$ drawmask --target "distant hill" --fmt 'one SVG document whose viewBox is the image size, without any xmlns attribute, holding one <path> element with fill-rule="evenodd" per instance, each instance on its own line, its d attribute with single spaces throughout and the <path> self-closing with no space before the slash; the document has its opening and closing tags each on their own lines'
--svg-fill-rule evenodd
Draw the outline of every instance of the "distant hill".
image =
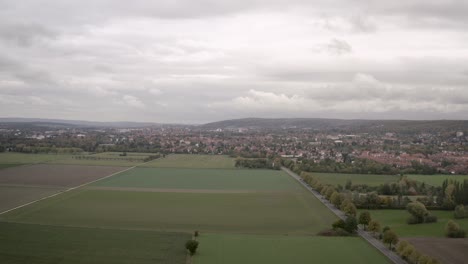
<svg viewBox="0 0 468 264">
<path fill-rule="evenodd" d="M 360 132 L 372 130 L 392 131 L 396 132 L 409 131 L 468 131 L 468 120 L 442 120 L 424 121 L 402 120 L 355 120 L 333 119 L 307 118 L 279 118 L 275 119 L 261 118 L 247 118 L 241 119 L 227 120 L 205 124 L 200 126 L 200 128 L 207 129 L 236 129 L 240 128 L 261 129 L 292 129 L 331 130 L 356 131 Z"/>
<path fill-rule="evenodd" d="M 68 125 L 82 127 L 99 127 L 106 128 L 104 127 L 113 128 L 127 128 L 146 127 L 162 125 L 157 123 L 141 122 L 100 122 L 92 121 L 72 120 L 52 119 L 30 118 L 0 118 L 0 123 L 27 123 L 37 125 Z"/>
</svg>

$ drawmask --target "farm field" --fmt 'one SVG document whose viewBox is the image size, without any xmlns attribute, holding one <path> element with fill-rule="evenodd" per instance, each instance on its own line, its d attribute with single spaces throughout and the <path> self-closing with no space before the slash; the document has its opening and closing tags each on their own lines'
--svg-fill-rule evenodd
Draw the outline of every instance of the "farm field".
<svg viewBox="0 0 468 264">
<path fill-rule="evenodd" d="M 89 190 L 81 190 L 74 192 L 70 192 L 39 202 L 27 207 L 18 209 L 7 214 L 0 216 L 0 220 L 17 222 L 71 226 L 80 226 L 114 228 L 165 230 L 191 232 L 196 229 L 205 232 L 221 232 L 267 234 L 315 234 L 329 226 L 337 218 L 315 199 L 311 197 L 306 193 L 244 193 L 240 194 L 224 193 L 169 193 L 145 192 Z"/>
<path fill-rule="evenodd" d="M 406 223 L 406 219 L 411 215 L 405 210 L 370 210 L 372 219 L 375 219 L 381 223 L 381 226 L 388 226 L 396 232 L 401 237 L 445 237 L 445 226 L 449 220 L 453 220 L 459 224 L 461 228 L 468 230 L 468 219 L 454 219 L 453 215 L 453 211 L 429 211 L 438 217 L 438 222 L 433 223 L 410 225 Z"/>
<path fill-rule="evenodd" d="M 240 263 L 247 264 L 267 263 L 272 264 L 299 263 L 390 263 L 386 258 L 360 238 L 356 237 L 346 238 L 341 237 L 293 236 L 265 236 L 210 234 L 202 234 L 199 239 L 203 249 L 194 257 L 194 264 L 236 264 Z M 337 248 L 339 248 L 339 254 L 337 254 Z"/>
<path fill-rule="evenodd" d="M 224 155 L 202 155 L 180 154 L 172 154 L 174 155 L 169 155 L 164 158 L 161 158 L 145 164 L 142 166 L 147 167 L 175 168 L 190 168 L 194 169 L 211 168 L 218 168 L 222 169 L 229 168 L 235 168 L 235 159 Z"/>
<path fill-rule="evenodd" d="M 0 222 L 0 263 L 18 264 L 27 263 L 43 264 L 56 263 L 76 264 L 80 263 L 97 264 L 124 264 L 128 263 L 139 264 L 152 264 L 156 263 L 179 264 L 185 263 L 186 253 L 182 246 L 185 241 L 190 238 L 190 234 L 174 233 L 163 233 L 151 231 L 119 230 L 88 228 L 64 227 L 10 223 Z"/>
<path fill-rule="evenodd" d="M 225 190 L 252 191 L 290 191 L 301 192 L 302 188 L 292 178 L 287 176 L 283 171 L 264 170 L 232 169 L 181 169 L 159 168 L 141 168 L 139 167 L 92 184 L 93 186 L 116 187 L 172 189 Z"/>
<path fill-rule="evenodd" d="M 0 164 L 0 169 L 3 169 L 17 166 L 24 165 L 22 164 Z"/>
<path fill-rule="evenodd" d="M 25 204 L 31 201 L 46 197 L 55 193 L 60 192 L 63 188 L 43 187 L 17 186 L 6 186 L 0 185 L 0 212 Z"/>
<path fill-rule="evenodd" d="M 48 162 L 62 159 L 66 159 L 71 157 L 71 155 L 65 154 L 36 154 L 16 153 L 0 153 L 0 164 L 32 164 Z"/>
<path fill-rule="evenodd" d="M 468 239 L 437 238 L 406 238 L 406 240 L 416 247 L 418 250 L 424 254 L 430 255 L 438 259 L 441 263 L 448 264 L 462 264 L 466 263 L 467 257 Z"/>
<path fill-rule="evenodd" d="M 362 174 L 353 174 L 331 173 L 312 173 L 312 175 L 318 178 L 322 184 L 327 184 L 336 185 L 340 184 L 340 185 L 344 186 L 348 180 L 351 180 L 353 185 L 362 184 L 366 184 L 370 186 L 378 186 L 382 184 L 396 182 L 399 180 L 399 176 L 393 175 L 384 175 Z"/>
<path fill-rule="evenodd" d="M 0 185 L 5 184 L 44 186 L 49 186 L 72 187 L 104 177 L 122 170 L 121 167 L 88 166 L 59 165 L 40 164 L 26 166 L 14 167 L 0 170 Z"/>
<path fill-rule="evenodd" d="M 139 165 L 145 162 L 145 159 L 152 155 L 156 155 L 158 154 L 146 153 L 127 153 L 127 156 L 120 156 L 121 152 L 107 152 L 105 153 L 101 153 L 89 155 L 78 155 L 70 156 L 64 159 L 60 159 L 51 161 L 50 163 L 57 164 L 80 165 L 103 166 L 114 166 L 131 167 Z"/>
<path fill-rule="evenodd" d="M 420 182 L 423 182 L 430 185 L 435 186 L 441 186 L 442 184 L 446 179 L 451 180 L 456 180 L 460 182 L 463 182 L 464 180 L 468 180 L 468 175 L 408 175 L 409 178 Z"/>
</svg>

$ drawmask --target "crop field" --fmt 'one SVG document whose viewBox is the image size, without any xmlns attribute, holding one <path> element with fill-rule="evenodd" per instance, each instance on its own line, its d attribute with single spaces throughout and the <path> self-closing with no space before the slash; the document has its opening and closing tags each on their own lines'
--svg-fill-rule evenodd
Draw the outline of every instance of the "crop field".
<svg viewBox="0 0 468 264">
<path fill-rule="evenodd" d="M 52 263 L 58 263 L 77 264 L 81 263 L 98 264 L 152 264 L 156 263 L 175 264 L 181 264 L 185 263 L 186 254 L 184 248 L 180 246 L 189 238 L 190 234 L 174 233 L 164 233 L 151 231 L 119 230 L 89 228 L 63 227 L 0 222 L 0 263 L 18 264 L 23 263 L 45 264 Z"/>
<path fill-rule="evenodd" d="M 438 222 L 433 223 L 410 225 L 406 223 L 406 219 L 411 215 L 405 210 L 371 210 L 370 212 L 372 218 L 380 222 L 382 226 L 389 226 L 401 237 L 445 237 L 445 227 L 448 221 L 453 220 L 459 224 L 461 228 L 468 230 L 468 219 L 454 219 L 452 211 L 429 211 L 438 217 Z"/>
<path fill-rule="evenodd" d="M 224 155 L 201 155 L 179 154 L 175 154 L 173 155 L 169 155 L 164 158 L 161 158 L 148 163 L 144 164 L 144 167 L 181 168 L 190 168 L 194 169 L 209 168 L 235 168 L 235 159 L 229 157 Z"/>
<path fill-rule="evenodd" d="M 247 264 L 267 263 L 272 264 L 297 263 L 390 263 L 385 257 L 360 238 L 355 237 L 347 238 L 343 237 L 291 236 L 267 236 L 202 234 L 199 239 L 203 249 L 195 257 L 194 264 L 236 264 L 240 263 Z M 339 247 L 339 254 L 336 253 Z"/>
<path fill-rule="evenodd" d="M 312 261 L 340 263 L 347 259 L 356 262 L 387 263 L 385 258 L 359 238 L 340 238 L 316 237 L 317 233 L 329 227 L 337 218 L 311 194 L 289 176 L 281 171 L 237 169 L 233 167 L 233 160 L 225 156 L 171 155 L 169 161 L 157 160 L 150 163 L 163 162 L 155 167 L 137 167 L 81 187 L 8 212 L 0 215 L 0 263 L 186 263 L 183 245 L 195 229 L 201 232 L 201 246 L 193 263 L 286 263 L 308 263 Z M 0 169 L 0 189 L 20 203 L 25 187 L 28 194 L 39 197 L 100 178 L 125 169 L 121 167 L 62 165 L 48 163 Z M 344 248 L 342 254 L 334 254 L 337 247 Z M 107 153 L 98 155 L 111 157 L 117 154 Z M 171 168 L 177 164 L 181 168 Z M 196 168 L 184 168 L 192 165 Z M 227 250 L 235 250 L 234 254 Z"/>
<path fill-rule="evenodd" d="M 61 154 L 35 154 L 15 153 L 0 153 L 0 164 L 30 164 L 43 163 L 62 159 L 66 159 L 71 157 L 71 155 Z"/>
<path fill-rule="evenodd" d="M 266 170 L 230 169 L 181 169 L 159 168 L 136 168 L 117 175 L 95 183 L 92 186 L 133 188 L 181 189 L 218 190 L 260 191 L 288 191 L 301 192 L 302 188 L 290 177 L 286 175 L 281 171 Z"/>
<path fill-rule="evenodd" d="M 114 228 L 128 228 L 179 231 L 225 232 L 264 234 L 315 234 L 327 227 L 337 218 L 316 200 L 306 194 L 282 193 L 245 193 L 241 194 L 223 193 L 175 193 L 87 190 L 76 192 L 71 192 L 42 201 L 28 207 L 18 209 L 0 217 L 1 220 L 27 223 Z"/>
<path fill-rule="evenodd" d="M 441 263 L 448 264 L 462 264 L 466 263 L 467 259 L 468 239 L 439 238 L 406 238 L 406 240 L 416 247 L 416 249 L 424 254 L 430 255 L 438 259 Z"/>
<path fill-rule="evenodd" d="M 53 194 L 61 191 L 61 188 L 45 187 L 40 187 L 18 186 L 6 186 L 0 185 L 0 212 L 25 204 L 31 201 L 46 197 Z"/>
<path fill-rule="evenodd" d="M 6 184 L 44 186 L 51 186 L 72 187 L 104 177 L 123 169 L 119 167 L 87 166 L 60 165 L 38 164 L 36 165 L 14 167 L 0 170 L 0 184 L 4 185 Z"/>
<path fill-rule="evenodd" d="M 156 155 L 158 154 L 144 153 L 129 153 L 125 156 L 120 156 L 121 152 L 105 152 L 107 153 L 102 153 L 87 155 L 78 155 L 70 156 L 64 159 L 59 159 L 51 161 L 51 163 L 56 164 L 81 165 L 104 166 L 114 166 L 131 167 L 139 165 L 145 162 L 145 159 L 152 155 Z"/>
<path fill-rule="evenodd" d="M 441 186 L 442 184 L 446 179 L 451 180 L 455 180 L 461 182 L 465 181 L 463 180 L 468 180 L 468 175 L 408 175 L 410 179 L 426 183 L 427 184 L 434 186 Z"/>
<path fill-rule="evenodd" d="M 370 186 L 378 186 L 382 184 L 396 182 L 399 180 L 399 176 L 393 175 L 384 175 L 362 174 L 353 174 L 331 173 L 312 173 L 312 175 L 318 178 L 322 184 L 327 184 L 336 185 L 340 184 L 340 185 L 344 186 L 348 180 L 351 180 L 353 185 L 362 184 L 366 184 Z"/>
</svg>

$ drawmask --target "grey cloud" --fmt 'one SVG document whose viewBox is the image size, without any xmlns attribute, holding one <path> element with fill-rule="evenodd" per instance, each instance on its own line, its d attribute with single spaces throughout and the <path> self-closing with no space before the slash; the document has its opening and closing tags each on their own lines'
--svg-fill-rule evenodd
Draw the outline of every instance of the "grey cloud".
<svg viewBox="0 0 468 264">
<path fill-rule="evenodd" d="M 20 46 L 30 46 L 35 40 L 46 39 L 52 39 L 56 37 L 57 33 L 50 29 L 38 24 L 14 24 L 2 23 L 0 26 L 0 39 L 9 42 L 13 43 Z"/>
</svg>

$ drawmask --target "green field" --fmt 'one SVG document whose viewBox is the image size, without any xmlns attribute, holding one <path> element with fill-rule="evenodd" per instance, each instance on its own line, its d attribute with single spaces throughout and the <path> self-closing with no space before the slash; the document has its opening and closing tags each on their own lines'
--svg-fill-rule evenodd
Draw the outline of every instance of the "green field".
<svg viewBox="0 0 468 264">
<path fill-rule="evenodd" d="M 220 194 L 194 193 L 169 193 L 147 192 L 89 190 L 81 190 L 60 195 L 11 212 L 0 216 L 1 220 L 8 221 L 66 226 L 79 226 L 112 228 L 184 231 L 202 230 L 204 232 L 221 232 L 267 234 L 314 234 L 328 227 L 336 218 L 327 208 L 305 191 L 294 193 L 285 192 L 279 193 L 246 193 L 238 194 L 224 193 Z"/>
<path fill-rule="evenodd" d="M 455 220 L 463 229 L 468 230 L 468 219 L 453 219 L 453 211 L 432 211 L 430 212 L 438 217 L 438 222 L 434 223 L 410 225 L 406 223 L 406 219 L 411 215 L 405 210 L 371 210 L 370 213 L 372 218 L 380 222 L 382 227 L 387 226 L 391 227 L 400 237 L 445 237 L 445 226 L 449 220 Z"/>
<path fill-rule="evenodd" d="M 190 168 L 194 169 L 209 168 L 235 168 L 235 159 L 229 157 L 224 155 L 201 155 L 179 154 L 175 154 L 173 155 L 169 155 L 164 158 L 158 159 L 148 163 L 144 164 L 144 167 L 154 167 L 177 168 Z"/>
<path fill-rule="evenodd" d="M 296 183 L 293 179 L 281 171 L 266 170 L 228 169 L 181 169 L 159 168 L 136 168 L 107 179 L 94 183 L 93 186 L 119 187 L 146 188 L 173 189 L 239 190 L 252 190 L 275 191 L 285 190 L 290 191 L 301 191 L 302 187 Z"/>
<path fill-rule="evenodd" d="M 334 237 L 275 236 L 230 235 L 210 234 L 202 234 L 199 239 L 202 247 L 200 251 L 195 257 L 194 264 L 236 264 L 240 263 L 247 264 L 255 264 L 259 263 L 278 264 L 291 263 L 295 264 L 318 263 L 390 263 L 387 259 L 363 240 L 357 237 L 352 238 Z"/>
<path fill-rule="evenodd" d="M 0 153 L 0 164 L 32 164 L 41 163 L 59 160 L 62 159 L 66 159 L 71 157 L 71 155 L 61 154 L 34 154 L 16 153 L 6 152 L 4 153 Z"/>
<path fill-rule="evenodd" d="M 29 263 L 40 264 L 58 263 L 77 264 L 81 263 L 94 264 L 125 264 L 129 263 L 136 264 L 152 264 L 156 263 L 175 264 L 185 264 L 186 254 L 182 244 L 191 236 L 187 234 L 171 233 L 163 233 L 151 231 L 115 230 L 88 228 L 59 227 L 53 226 L 10 223 L 0 222 L 0 263 L 17 264 Z"/>
<path fill-rule="evenodd" d="M 352 174 L 330 173 L 312 173 L 312 175 L 318 178 L 322 184 L 340 185 L 344 186 L 348 180 L 351 180 L 353 185 L 364 184 L 371 186 L 378 186 L 382 184 L 387 183 L 397 182 L 400 177 L 395 175 L 384 175 L 362 174 Z"/>
<path fill-rule="evenodd" d="M 468 175 L 408 175 L 409 178 L 418 181 L 434 186 L 441 186 L 442 184 L 446 179 L 451 180 L 456 180 L 460 182 L 463 182 L 464 180 L 468 180 Z"/>
</svg>

